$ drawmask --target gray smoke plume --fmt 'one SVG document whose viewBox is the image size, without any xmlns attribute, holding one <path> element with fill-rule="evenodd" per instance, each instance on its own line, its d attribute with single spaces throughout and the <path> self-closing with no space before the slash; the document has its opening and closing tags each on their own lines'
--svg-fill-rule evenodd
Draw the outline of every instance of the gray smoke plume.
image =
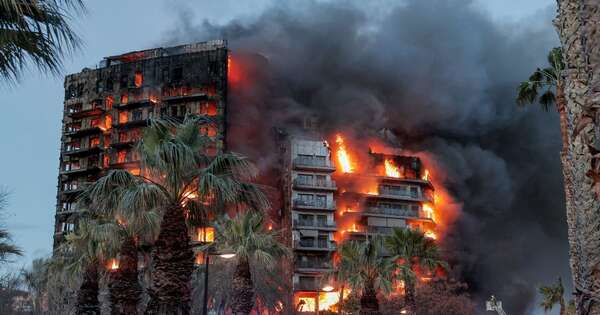
<svg viewBox="0 0 600 315">
<path fill-rule="evenodd" d="M 461 215 L 451 228 L 444 245 L 452 252 L 452 264 L 480 303 L 492 293 L 502 299 L 509 314 L 532 314 L 537 285 L 554 281 L 559 275 L 568 283 L 568 259 L 564 202 L 559 158 L 560 142 L 558 119 L 555 112 L 544 113 L 536 107 L 518 109 L 514 101 L 517 84 L 539 66 L 543 66 L 548 49 L 558 44 L 551 22 L 553 11 L 542 13 L 534 19 L 545 23 L 540 27 L 528 20 L 517 25 L 497 24 L 466 1 L 424 1 L 412 0 L 391 8 L 385 14 L 364 4 L 290 1 L 277 4 L 253 19 L 235 20 L 225 25 L 216 25 L 205 21 L 196 25 L 191 14 L 182 14 L 178 25 L 168 35 L 168 44 L 223 38 L 228 39 L 235 56 L 234 65 L 242 70 L 242 79 L 231 87 L 228 123 L 230 148 L 249 155 L 265 167 L 276 162 L 272 128 L 279 126 L 291 129 L 300 126 L 306 116 L 314 114 L 325 131 L 346 131 L 357 135 L 366 130 L 391 129 L 401 140 L 407 149 L 431 152 L 447 173 L 444 184 L 463 206 Z M 264 59 L 252 57 L 252 53 L 259 53 Z"/>
</svg>

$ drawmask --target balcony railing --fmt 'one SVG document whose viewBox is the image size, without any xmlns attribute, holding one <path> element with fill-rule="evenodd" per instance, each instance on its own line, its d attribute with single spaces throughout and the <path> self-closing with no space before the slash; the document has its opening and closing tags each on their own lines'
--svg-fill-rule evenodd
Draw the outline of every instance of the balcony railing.
<svg viewBox="0 0 600 315">
<path fill-rule="evenodd" d="M 336 185 L 335 181 L 321 181 L 315 180 L 311 181 L 298 178 L 296 178 L 293 182 L 294 186 L 297 187 L 314 188 L 321 189 L 334 190 L 336 189 Z"/>
<path fill-rule="evenodd" d="M 311 281 L 309 280 L 301 280 L 298 282 L 294 284 L 294 289 L 298 291 L 317 291 L 318 289 L 318 283 L 317 279 Z"/>
<path fill-rule="evenodd" d="M 307 208 L 320 209 L 331 210 L 335 210 L 336 206 L 335 202 L 329 203 L 325 201 L 310 200 L 298 199 L 294 199 L 293 202 L 294 206 L 298 208 Z"/>
<path fill-rule="evenodd" d="M 298 157 L 293 160 L 293 163 L 294 167 L 305 168 L 313 168 L 327 170 L 335 170 L 335 166 L 334 165 L 330 160 L 326 159 L 320 159 L 304 157 Z"/>
<path fill-rule="evenodd" d="M 330 261 L 305 261 L 299 260 L 301 261 L 296 261 L 295 266 L 298 269 L 331 269 L 332 265 Z"/>
<path fill-rule="evenodd" d="M 378 214 L 389 215 L 405 217 L 419 217 L 418 211 L 409 210 L 396 208 L 391 208 L 371 207 L 367 207 L 365 213 Z"/>
<path fill-rule="evenodd" d="M 300 241 L 295 241 L 294 244 L 294 248 L 298 249 L 319 250 L 334 250 L 336 249 L 336 245 L 335 241 L 323 240 L 316 240 L 310 241 L 302 240 Z"/>
<path fill-rule="evenodd" d="M 293 223 L 294 227 L 314 227 L 319 228 L 334 229 L 336 228 L 336 224 L 335 222 L 331 223 L 325 222 L 316 221 L 302 220 L 294 220 Z"/>
</svg>

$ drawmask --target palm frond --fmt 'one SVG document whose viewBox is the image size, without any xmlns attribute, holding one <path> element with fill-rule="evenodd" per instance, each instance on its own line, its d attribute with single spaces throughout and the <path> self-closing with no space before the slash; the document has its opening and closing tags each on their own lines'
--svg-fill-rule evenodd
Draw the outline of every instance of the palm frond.
<svg viewBox="0 0 600 315">
<path fill-rule="evenodd" d="M 12 81 L 18 79 L 28 60 L 32 62 L 39 68 L 57 74 L 62 65 L 61 59 L 79 47 L 81 42 L 79 38 L 68 24 L 70 12 L 79 13 L 83 12 L 85 8 L 82 1 L 76 0 L 44 0 L 40 1 L 26 0 L 1 0 L 0 5 L 0 76 Z"/>
</svg>

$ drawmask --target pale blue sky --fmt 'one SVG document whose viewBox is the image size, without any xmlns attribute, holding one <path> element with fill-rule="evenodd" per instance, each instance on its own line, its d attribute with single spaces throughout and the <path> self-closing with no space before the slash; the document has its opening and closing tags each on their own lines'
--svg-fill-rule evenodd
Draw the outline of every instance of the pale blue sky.
<svg viewBox="0 0 600 315">
<path fill-rule="evenodd" d="M 25 256 L 16 262 L 15 266 L 26 264 L 33 258 L 49 254 L 51 250 L 55 204 L 63 94 L 63 78 L 43 76 L 34 70 L 26 74 L 17 86 L 0 85 L 0 106 L 2 110 L 0 117 L 0 143 L 3 153 L 0 157 L 0 185 L 7 186 L 11 192 L 7 227 L 13 232 L 15 242 L 25 250 Z M 174 25 L 183 4 L 186 10 L 193 10 L 196 20 L 208 19 L 212 22 L 225 22 L 235 17 L 256 15 L 275 0 L 244 1 L 240 0 L 198 0 L 194 1 L 172 0 L 104 0 L 100 1 L 88 1 L 88 13 L 74 25 L 85 42 L 84 48 L 72 58 L 66 61 L 64 74 L 78 72 L 84 67 L 94 65 L 104 56 L 153 47 L 162 43 Z M 473 6 L 490 14 L 496 22 L 509 25 L 532 22 L 539 23 L 536 13 L 551 10 L 555 5 L 555 0 L 475 0 Z M 387 7 L 398 1 L 381 0 L 373 2 L 381 7 L 377 12 L 385 12 Z M 546 27 L 552 27 L 550 19 Z"/>
</svg>

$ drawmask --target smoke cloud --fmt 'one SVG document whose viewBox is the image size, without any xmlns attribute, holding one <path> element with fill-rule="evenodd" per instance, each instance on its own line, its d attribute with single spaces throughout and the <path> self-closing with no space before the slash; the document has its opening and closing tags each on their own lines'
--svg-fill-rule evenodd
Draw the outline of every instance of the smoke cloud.
<svg viewBox="0 0 600 315">
<path fill-rule="evenodd" d="M 224 25 L 216 25 L 205 21 L 197 24 L 190 13 L 182 14 L 178 25 L 169 33 L 165 45 L 221 38 L 228 39 L 234 55 L 234 65 L 241 71 L 231 90 L 228 118 L 230 148 L 249 155 L 265 168 L 277 162 L 272 127 L 299 128 L 307 115 L 316 115 L 324 132 L 343 131 L 366 137 L 383 127 L 393 131 L 406 149 L 430 152 L 446 173 L 444 185 L 463 206 L 461 215 L 451 227 L 444 244 L 452 253 L 452 264 L 480 303 L 492 293 L 502 299 L 509 314 L 532 314 L 537 285 L 554 281 L 559 275 L 568 283 L 568 254 L 563 191 L 559 157 L 560 143 L 558 118 L 555 112 L 544 113 L 536 107 L 517 109 L 514 99 L 517 85 L 537 67 L 545 64 L 545 57 L 550 48 L 558 44 L 551 22 L 553 12 L 542 13 L 534 20 L 543 21 L 543 26 L 525 20 L 518 25 L 497 24 L 466 1 L 411 1 L 389 8 L 385 14 L 364 4 L 294 1 L 278 3 L 256 17 L 236 20 Z M 252 57 L 252 53 L 261 54 L 265 59 Z"/>
</svg>

